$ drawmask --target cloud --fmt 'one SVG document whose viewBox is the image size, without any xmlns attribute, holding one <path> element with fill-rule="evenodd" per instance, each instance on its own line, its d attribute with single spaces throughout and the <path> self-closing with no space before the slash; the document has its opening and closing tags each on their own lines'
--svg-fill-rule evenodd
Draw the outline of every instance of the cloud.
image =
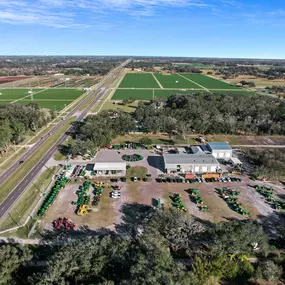
<svg viewBox="0 0 285 285">
<path fill-rule="evenodd" d="M 19 24 L 35 24 L 58 28 L 87 28 L 93 26 L 98 26 L 98 22 L 100 25 L 102 21 L 94 21 L 90 15 L 96 13 L 98 19 L 102 14 L 107 14 L 114 11 L 129 16 L 137 18 L 144 17 L 151 17 L 156 15 L 161 8 L 206 8 L 213 7 L 213 5 L 206 2 L 212 0 L 76 0 L 4 0 L 0 0 L 0 23 Z M 103 23 L 103 29 L 107 29 L 108 23 Z M 85 22 L 91 22 L 86 25 Z M 222 0 L 226 1 L 230 0 Z"/>
</svg>

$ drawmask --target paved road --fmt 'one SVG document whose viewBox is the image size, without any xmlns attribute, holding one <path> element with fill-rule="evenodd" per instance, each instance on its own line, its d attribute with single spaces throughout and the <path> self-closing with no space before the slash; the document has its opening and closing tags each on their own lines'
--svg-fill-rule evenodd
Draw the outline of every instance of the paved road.
<svg viewBox="0 0 285 285">
<path fill-rule="evenodd" d="M 80 103 L 67 115 L 65 119 L 56 125 L 49 133 L 44 136 L 27 152 L 19 159 L 8 169 L 1 175 L 0 180 L 0 184 L 4 183 L 21 165 L 18 163 L 22 160 L 26 160 L 39 149 L 44 142 L 48 139 L 50 135 L 56 132 L 60 127 L 64 125 L 69 118 L 83 105 L 101 89 L 100 93 L 81 114 L 75 121 L 81 121 L 88 113 L 94 106 L 98 101 L 102 99 L 109 89 L 105 88 L 102 89 L 103 85 L 108 79 L 112 77 L 116 80 L 120 74 L 120 68 L 129 62 L 127 61 L 110 73 L 99 85 L 96 89 L 91 91 L 89 95 Z M 20 182 L 3 202 L 0 206 L 0 219 L 6 215 L 8 211 L 21 195 L 29 184 L 30 184 L 37 175 L 39 171 L 43 168 L 47 161 L 51 158 L 58 148 L 67 138 L 69 136 L 68 133 L 73 131 L 73 126 L 71 126 L 66 133 L 63 134 L 53 145 L 40 160 L 27 174 Z"/>
<path fill-rule="evenodd" d="M 239 147 L 254 148 L 285 148 L 285 145 L 231 145 L 231 147 L 235 148 Z"/>
</svg>

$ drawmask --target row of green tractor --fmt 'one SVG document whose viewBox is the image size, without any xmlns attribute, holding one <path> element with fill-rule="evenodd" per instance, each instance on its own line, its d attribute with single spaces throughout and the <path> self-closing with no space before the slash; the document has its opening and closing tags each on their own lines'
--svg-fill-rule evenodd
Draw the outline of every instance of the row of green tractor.
<svg viewBox="0 0 285 285">
<path fill-rule="evenodd" d="M 182 202 L 181 198 L 181 194 L 178 194 L 176 193 L 171 196 L 169 196 L 170 199 L 172 203 L 172 206 L 180 210 L 185 211 L 186 211 L 186 209 L 183 203 Z"/>
<path fill-rule="evenodd" d="M 88 195 L 88 191 L 90 187 L 91 183 L 90 181 L 85 181 L 81 186 L 80 184 L 79 188 L 76 193 L 78 197 L 77 196 L 77 201 L 72 201 L 72 205 L 76 205 L 77 207 L 76 212 L 79 216 L 81 213 L 82 206 L 88 205 L 90 201 L 90 195 Z M 89 212 L 88 210 L 87 212 Z"/>
<path fill-rule="evenodd" d="M 203 198 L 202 198 L 198 189 L 187 189 L 189 190 L 185 190 L 189 193 L 190 196 L 198 206 L 200 211 L 208 211 L 209 209 L 207 205 L 204 205 L 204 203 Z"/>
<path fill-rule="evenodd" d="M 93 194 L 94 192 L 94 198 L 92 204 L 94 206 L 98 206 L 100 201 L 101 201 L 101 197 L 103 192 L 103 188 L 104 188 L 103 184 L 99 183 L 95 184 L 93 184 L 94 189 Z"/>
<path fill-rule="evenodd" d="M 241 203 L 238 199 L 238 197 L 240 193 L 238 190 L 234 189 L 230 189 L 226 187 L 219 189 L 217 187 L 216 191 L 220 196 L 222 198 L 226 201 L 230 208 L 231 208 L 238 213 L 245 216 L 250 216 L 250 212 L 247 210 L 243 208 Z"/>
<path fill-rule="evenodd" d="M 60 190 L 66 186 L 64 185 L 70 181 L 65 176 L 64 174 L 60 176 L 59 176 L 48 194 L 44 200 L 37 213 L 38 216 L 40 217 L 44 215 L 44 214 L 53 203 Z"/>
<path fill-rule="evenodd" d="M 276 200 L 273 196 L 273 195 L 275 191 L 272 187 L 268 188 L 264 186 L 259 185 L 255 185 L 254 187 L 257 191 L 259 193 L 264 197 L 265 197 L 267 202 L 271 202 L 275 208 L 275 209 L 280 210 L 285 210 L 285 203 L 284 201 Z"/>
</svg>

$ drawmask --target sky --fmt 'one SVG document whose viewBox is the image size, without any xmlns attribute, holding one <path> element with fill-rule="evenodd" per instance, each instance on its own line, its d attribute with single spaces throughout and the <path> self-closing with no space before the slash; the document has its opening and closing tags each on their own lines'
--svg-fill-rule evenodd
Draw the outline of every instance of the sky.
<svg viewBox="0 0 285 285">
<path fill-rule="evenodd" d="M 217 57 L 246 58 L 285 58 L 285 0 L 280 0 L 0 0 L 0 55 L 119 55 L 142 56 Z"/>
</svg>

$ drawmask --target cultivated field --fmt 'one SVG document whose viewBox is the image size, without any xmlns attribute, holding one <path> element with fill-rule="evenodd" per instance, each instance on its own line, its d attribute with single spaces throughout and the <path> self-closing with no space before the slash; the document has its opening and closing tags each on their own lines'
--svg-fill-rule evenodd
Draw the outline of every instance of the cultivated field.
<svg viewBox="0 0 285 285">
<path fill-rule="evenodd" d="M 197 90 L 193 90 L 165 89 L 117 89 L 113 97 L 112 96 L 112 100 L 120 100 L 127 99 L 131 97 L 133 97 L 137 100 L 150 100 L 154 98 L 152 97 L 159 98 L 166 98 L 171 95 L 174 94 L 192 94 L 202 92 L 206 92 L 205 90 L 201 89 Z"/>
<path fill-rule="evenodd" d="M 186 79 L 178 74 L 168 74 L 166 75 L 157 73 L 155 76 L 160 82 L 164 89 L 165 88 L 188 88 L 201 89 L 201 87 L 194 83 L 189 80 Z"/>
<path fill-rule="evenodd" d="M 218 80 L 202 74 L 183 74 L 184 77 L 186 77 L 191 80 L 208 89 L 239 89 L 238 87 L 230 85 L 227 83 L 220 80 Z"/>
<path fill-rule="evenodd" d="M 170 95 L 175 94 L 190 94 L 204 92 L 215 93 L 213 94 L 222 93 L 230 93 L 240 95 L 254 95 L 255 93 L 240 88 L 202 74 L 182 74 L 142 73 L 127 73 L 119 86 L 113 95 L 112 100 L 121 100 L 133 97 L 137 100 L 150 100 L 154 97 L 159 98 L 166 98 Z"/>
<path fill-rule="evenodd" d="M 119 87 L 120 88 L 159 88 L 159 86 L 155 79 L 151 73 L 127 73 L 123 79 Z"/>
<path fill-rule="evenodd" d="M 9 103 L 14 104 L 25 104 L 33 102 L 38 103 L 41 107 L 45 108 L 49 108 L 54 110 L 59 111 L 83 94 L 84 90 L 72 89 L 32 89 L 33 94 L 29 93 L 31 89 L 23 88 L 16 88 L 12 89 L 0 89 L 0 104 L 5 104 Z"/>
</svg>

